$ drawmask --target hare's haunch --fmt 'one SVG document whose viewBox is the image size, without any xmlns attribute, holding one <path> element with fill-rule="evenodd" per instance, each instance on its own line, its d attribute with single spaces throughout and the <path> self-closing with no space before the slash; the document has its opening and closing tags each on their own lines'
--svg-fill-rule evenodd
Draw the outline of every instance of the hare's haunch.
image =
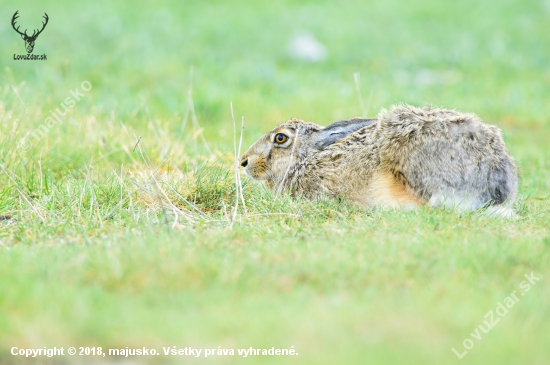
<svg viewBox="0 0 550 365">
<path fill-rule="evenodd" d="M 326 127 L 293 119 L 277 127 L 259 139 L 241 158 L 241 164 L 252 178 L 263 181 L 267 186 L 277 192 L 289 192 L 294 196 L 301 195 L 313 199 L 324 196 L 341 198 L 366 206 L 395 207 L 412 207 L 424 205 L 454 207 L 461 209 L 474 210 L 486 205 L 496 205 L 513 202 L 516 197 L 518 181 L 516 165 L 507 150 L 498 128 L 484 123 L 475 115 L 452 110 L 428 107 L 394 106 L 389 111 L 383 110 L 376 119 L 365 119 L 359 118 L 335 122 Z"/>
</svg>

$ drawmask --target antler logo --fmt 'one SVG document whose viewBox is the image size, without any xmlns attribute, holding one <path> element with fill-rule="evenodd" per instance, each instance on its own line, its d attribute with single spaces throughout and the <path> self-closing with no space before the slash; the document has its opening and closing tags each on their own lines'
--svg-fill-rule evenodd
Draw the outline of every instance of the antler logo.
<svg viewBox="0 0 550 365">
<path fill-rule="evenodd" d="M 49 19 L 47 14 L 44 15 L 45 21 L 43 24 L 42 29 L 38 30 L 34 30 L 33 34 L 30 37 L 27 33 L 27 30 L 23 33 L 19 31 L 19 27 L 16 28 L 16 20 L 19 16 L 17 10 L 12 18 L 12 26 L 17 33 L 19 33 L 25 42 L 26 50 L 28 54 L 32 53 L 36 39 L 41 32 L 43 31 L 47 24 Z"/>
</svg>

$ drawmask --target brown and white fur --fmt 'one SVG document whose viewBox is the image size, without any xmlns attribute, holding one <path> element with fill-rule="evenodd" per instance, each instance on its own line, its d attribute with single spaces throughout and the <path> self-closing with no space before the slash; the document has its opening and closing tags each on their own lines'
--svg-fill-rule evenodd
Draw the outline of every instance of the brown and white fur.
<svg viewBox="0 0 550 365">
<path fill-rule="evenodd" d="M 484 206 L 509 204 L 516 200 L 518 181 L 516 165 L 506 148 L 499 129 L 495 126 L 484 124 L 477 116 L 452 110 L 428 107 L 421 108 L 400 105 L 382 111 L 376 120 L 358 118 L 335 122 L 326 127 L 293 119 L 277 127 L 259 139 L 241 158 L 241 164 L 252 178 L 263 181 L 267 186 L 277 192 L 288 192 L 294 196 L 300 195 L 313 199 L 325 196 L 344 199 L 363 206 L 393 208 L 428 205 L 458 208 L 462 210 L 476 210 Z"/>
</svg>

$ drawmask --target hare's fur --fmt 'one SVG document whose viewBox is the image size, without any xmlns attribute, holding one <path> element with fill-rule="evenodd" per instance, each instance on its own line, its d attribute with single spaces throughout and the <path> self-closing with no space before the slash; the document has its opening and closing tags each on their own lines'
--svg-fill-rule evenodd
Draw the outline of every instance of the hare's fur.
<svg viewBox="0 0 550 365">
<path fill-rule="evenodd" d="M 496 205 L 513 202 L 516 198 L 518 181 L 516 165 L 506 148 L 499 128 L 483 123 L 477 116 L 452 110 L 428 107 L 420 108 L 400 105 L 382 111 L 376 119 L 356 119 L 336 122 L 326 127 L 293 119 L 277 127 L 259 139 L 241 158 L 241 163 L 250 176 L 263 182 L 278 193 L 284 191 L 314 199 L 323 196 L 345 199 L 366 206 L 395 207 L 412 207 L 424 205 L 452 207 L 468 210 L 475 210 L 487 205 Z M 275 143 L 274 138 L 280 132 L 289 138 L 284 144 Z"/>
</svg>

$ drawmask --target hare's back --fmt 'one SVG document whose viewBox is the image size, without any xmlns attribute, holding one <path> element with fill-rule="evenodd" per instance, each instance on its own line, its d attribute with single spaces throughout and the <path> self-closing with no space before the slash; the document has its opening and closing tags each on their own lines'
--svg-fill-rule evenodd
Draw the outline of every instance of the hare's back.
<svg viewBox="0 0 550 365">
<path fill-rule="evenodd" d="M 499 204 L 515 198 L 517 187 L 517 174 L 515 164 L 507 150 L 498 128 L 485 124 L 476 115 L 452 110 L 426 107 L 420 108 L 405 106 L 398 106 L 380 114 L 376 138 L 380 147 L 380 163 L 384 169 L 398 173 L 406 179 L 407 183 L 417 197 L 434 205 L 460 205 L 468 209 L 476 209 L 489 202 Z"/>
</svg>

